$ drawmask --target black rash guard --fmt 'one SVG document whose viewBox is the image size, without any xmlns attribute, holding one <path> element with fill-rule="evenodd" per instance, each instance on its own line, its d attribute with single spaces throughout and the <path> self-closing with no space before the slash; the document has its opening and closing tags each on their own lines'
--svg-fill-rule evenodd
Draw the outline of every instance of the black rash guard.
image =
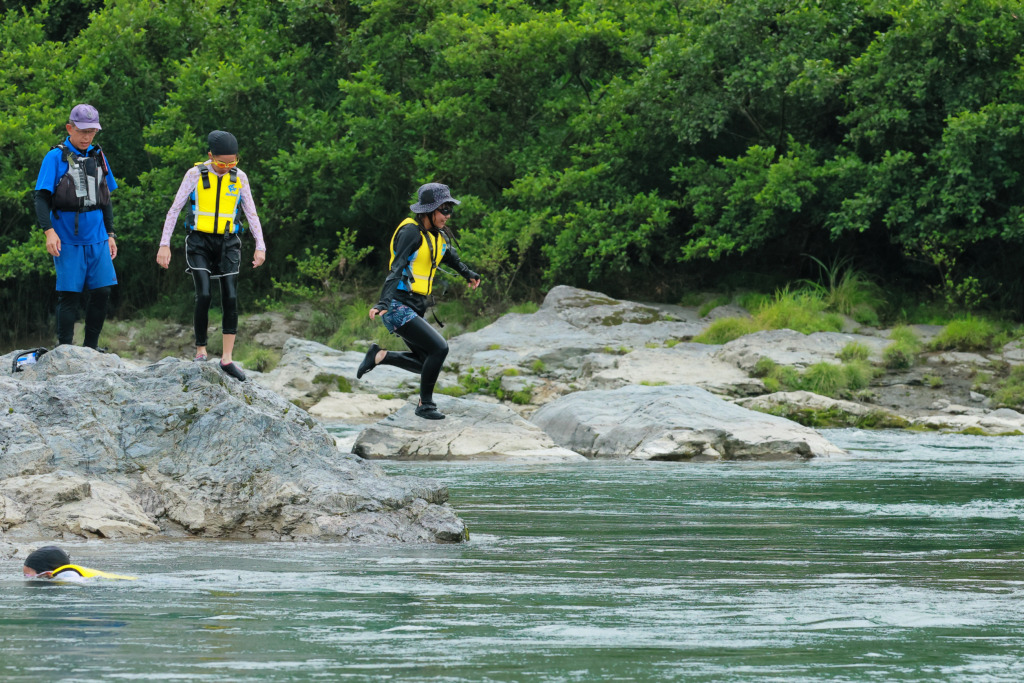
<svg viewBox="0 0 1024 683">
<path fill-rule="evenodd" d="M 422 317 L 428 308 L 428 296 L 405 290 L 397 289 L 403 277 L 402 272 L 409 263 L 409 257 L 422 246 L 421 226 L 417 223 L 404 225 L 399 231 L 395 239 L 395 257 L 382 289 L 379 301 L 375 308 L 382 311 L 387 311 L 393 298 L 396 299 L 413 309 Z M 440 263 L 450 266 L 466 280 L 479 279 L 479 275 L 462 262 L 450 241 Z"/>
</svg>

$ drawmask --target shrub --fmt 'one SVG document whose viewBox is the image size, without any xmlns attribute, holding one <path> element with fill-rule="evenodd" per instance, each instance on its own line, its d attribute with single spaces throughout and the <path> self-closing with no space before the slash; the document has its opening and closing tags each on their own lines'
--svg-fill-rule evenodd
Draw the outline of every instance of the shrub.
<svg viewBox="0 0 1024 683">
<path fill-rule="evenodd" d="M 528 405 L 532 399 L 532 387 L 526 387 L 518 391 L 513 392 L 510 398 L 511 402 L 520 405 Z"/>
<path fill-rule="evenodd" d="M 880 304 L 879 288 L 866 276 L 852 267 L 850 258 L 836 258 L 829 266 L 813 256 L 809 256 L 819 267 L 822 276 L 823 284 L 804 280 L 822 300 L 827 309 L 852 317 L 862 324 L 877 324 L 878 319 L 874 309 Z"/>
<path fill-rule="evenodd" d="M 886 368 L 895 370 L 911 368 L 915 363 L 917 355 L 921 349 L 921 342 L 913 330 L 905 326 L 899 326 L 892 330 L 889 338 L 894 342 L 883 350 L 883 363 Z"/>
<path fill-rule="evenodd" d="M 883 363 L 886 368 L 894 370 L 906 369 L 912 367 L 916 360 L 916 351 L 912 348 L 904 344 L 898 343 L 894 343 L 883 350 Z"/>
<path fill-rule="evenodd" d="M 805 389 L 824 396 L 834 397 L 847 387 L 847 377 L 843 366 L 824 362 L 820 362 L 809 367 L 802 377 L 801 386 Z"/>
<path fill-rule="evenodd" d="M 788 366 L 777 366 L 772 371 L 768 378 L 777 382 L 782 390 L 790 391 L 802 388 L 802 383 L 801 376 L 795 368 Z"/>
<path fill-rule="evenodd" d="M 952 321 L 946 325 L 932 343 L 932 347 L 938 350 L 983 351 L 993 348 L 994 342 L 999 331 L 994 324 L 986 320 L 969 316 L 962 319 Z"/>
<path fill-rule="evenodd" d="M 842 348 L 836 356 L 844 362 L 855 361 L 853 360 L 866 361 L 870 356 L 870 350 L 865 344 L 858 342 L 850 342 Z"/>
<path fill-rule="evenodd" d="M 1006 407 L 1015 409 L 1019 409 L 1024 403 L 1024 366 L 1014 366 L 1007 377 L 1001 381 L 997 383 L 997 388 L 993 396 L 994 402 L 1000 407 Z"/>
<path fill-rule="evenodd" d="M 530 314 L 535 313 L 539 310 L 539 304 L 529 301 L 511 307 L 508 311 L 508 313 Z"/>
<path fill-rule="evenodd" d="M 312 384 L 333 384 L 340 393 L 352 393 L 352 388 L 350 382 L 346 377 L 330 373 L 321 373 L 313 377 Z"/>
<path fill-rule="evenodd" d="M 771 359 L 767 357 L 761 357 L 755 364 L 751 372 L 751 375 L 756 378 L 770 377 L 779 366 Z"/>
<path fill-rule="evenodd" d="M 243 353 L 239 354 L 237 348 L 235 355 L 243 365 L 245 367 L 263 373 L 268 372 L 274 369 L 281 358 L 280 353 L 273 349 L 264 347 L 250 348 L 247 346 L 241 349 Z"/>
<path fill-rule="evenodd" d="M 874 375 L 874 370 L 869 364 L 862 360 L 853 360 L 842 365 L 843 370 L 845 377 L 846 388 L 850 391 L 856 391 L 866 388 L 869 384 Z"/>
<path fill-rule="evenodd" d="M 917 334 L 909 326 L 896 326 L 890 333 L 889 338 L 895 342 L 900 343 L 904 343 L 916 346 L 919 351 L 921 343 Z"/>
<path fill-rule="evenodd" d="M 699 335 L 693 338 L 693 342 L 708 344 L 720 345 L 754 332 L 758 331 L 757 323 L 753 319 L 728 317 L 715 320 Z"/>
<path fill-rule="evenodd" d="M 787 288 L 778 291 L 772 300 L 757 311 L 754 317 L 758 328 L 766 330 L 779 329 L 790 329 L 806 334 L 822 331 L 842 331 L 843 319 L 839 314 L 825 312 L 825 303 L 819 294 L 803 291 L 792 292 Z"/>
</svg>

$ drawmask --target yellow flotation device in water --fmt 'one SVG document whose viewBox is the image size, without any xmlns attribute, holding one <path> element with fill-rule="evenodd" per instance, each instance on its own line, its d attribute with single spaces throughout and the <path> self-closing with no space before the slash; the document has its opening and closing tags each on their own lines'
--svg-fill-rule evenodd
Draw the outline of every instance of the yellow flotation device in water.
<svg viewBox="0 0 1024 683">
<path fill-rule="evenodd" d="M 57 579 L 61 573 L 74 573 L 85 578 L 99 578 L 117 580 L 137 580 L 137 577 L 106 572 L 72 564 L 67 564 L 52 570 L 51 577 Z"/>
</svg>

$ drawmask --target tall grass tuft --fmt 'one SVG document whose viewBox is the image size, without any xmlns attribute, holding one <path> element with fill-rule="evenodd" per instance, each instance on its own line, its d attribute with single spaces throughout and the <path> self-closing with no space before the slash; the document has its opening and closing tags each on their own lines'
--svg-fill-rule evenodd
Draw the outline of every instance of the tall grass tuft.
<svg viewBox="0 0 1024 683">
<path fill-rule="evenodd" d="M 1020 410 L 1024 404 L 1024 366 L 1015 366 L 1011 368 L 1008 377 L 998 383 L 998 387 L 993 395 L 993 400 L 997 406 Z"/>
<path fill-rule="evenodd" d="M 825 362 L 821 362 L 810 366 L 802 376 L 801 381 L 802 388 L 820 395 L 834 397 L 839 395 L 848 385 L 847 375 L 843 366 Z"/>
<path fill-rule="evenodd" d="M 760 329 L 756 322 L 749 318 L 720 318 L 715 320 L 700 334 L 694 337 L 692 341 L 699 343 L 720 345 L 754 332 Z"/>
<path fill-rule="evenodd" d="M 825 302 L 818 293 L 804 291 L 792 291 L 787 287 L 777 291 L 773 298 L 759 309 L 754 316 L 758 328 L 763 330 L 790 329 L 806 334 L 822 331 L 841 331 L 843 323 L 841 316 L 834 313 L 827 313 Z"/>
<path fill-rule="evenodd" d="M 910 368 L 914 365 L 922 347 L 921 341 L 911 328 L 904 326 L 900 326 L 893 329 L 889 336 L 893 343 L 886 347 L 883 352 L 883 363 L 886 368 L 897 370 Z"/>
<path fill-rule="evenodd" d="M 850 342 L 843 347 L 837 355 L 839 359 L 845 362 L 856 361 L 866 361 L 870 356 L 870 351 L 869 347 L 862 343 L 858 342 Z"/>
<path fill-rule="evenodd" d="M 937 350 L 978 351 L 992 350 L 999 332 L 996 326 L 991 321 L 970 316 L 949 322 L 932 342 L 932 347 Z"/>
<path fill-rule="evenodd" d="M 852 259 L 836 257 L 829 265 L 812 256 L 807 256 L 818 265 L 822 282 L 806 280 L 802 281 L 820 295 L 827 309 L 845 315 L 852 317 L 863 324 L 877 324 L 878 318 L 876 311 L 882 301 L 878 286 L 862 273 L 852 267 Z"/>
</svg>

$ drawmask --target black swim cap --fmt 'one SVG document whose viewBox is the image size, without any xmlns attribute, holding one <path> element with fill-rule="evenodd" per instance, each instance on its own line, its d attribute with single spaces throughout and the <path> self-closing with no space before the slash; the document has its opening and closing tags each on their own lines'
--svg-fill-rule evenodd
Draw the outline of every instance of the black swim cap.
<svg viewBox="0 0 1024 683">
<path fill-rule="evenodd" d="M 63 550 L 56 546 L 47 546 L 38 549 L 29 554 L 24 561 L 24 565 L 39 573 L 50 571 L 71 563 L 70 556 Z"/>
<path fill-rule="evenodd" d="M 209 150 L 214 156 L 227 155 L 238 155 L 238 143 L 235 137 L 227 131 L 215 130 L 208 135 L 208 140 Z"/>
</svg>

